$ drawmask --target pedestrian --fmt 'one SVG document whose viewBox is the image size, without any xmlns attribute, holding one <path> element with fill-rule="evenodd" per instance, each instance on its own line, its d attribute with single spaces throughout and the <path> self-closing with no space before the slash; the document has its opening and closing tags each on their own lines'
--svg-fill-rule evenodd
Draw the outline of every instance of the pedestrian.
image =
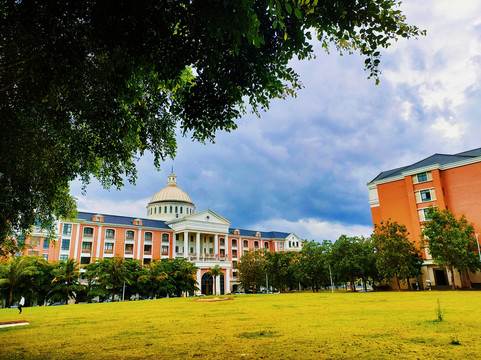
<svg viewBox="0 0 481 360">
<path fill-rule="evenodd" d="M 25 302 L 25 300 L 23 296 L 21 296 L 21 298 L 18 304 L 19 314 L 23 313 L 22 312 L 22 307 L 24 306 Z"/>
</svg>

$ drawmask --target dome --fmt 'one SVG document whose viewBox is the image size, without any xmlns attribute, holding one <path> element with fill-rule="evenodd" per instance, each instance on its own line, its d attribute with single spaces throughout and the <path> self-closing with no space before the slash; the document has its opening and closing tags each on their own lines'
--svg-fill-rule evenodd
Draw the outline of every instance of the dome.
<svg viewBox="0 0 481 360">
<path fill-rule="evenodd" d="M 152 198 L 148 205 L 160 202 L 182 202 L 186 203 L 193 204 L 193 203 L 189 195 L 178 187 L 176 181 L 176 177 L 174 174 L 170 174 L 168 181 L 167 186 L 156 193 Z"/>
</svg>

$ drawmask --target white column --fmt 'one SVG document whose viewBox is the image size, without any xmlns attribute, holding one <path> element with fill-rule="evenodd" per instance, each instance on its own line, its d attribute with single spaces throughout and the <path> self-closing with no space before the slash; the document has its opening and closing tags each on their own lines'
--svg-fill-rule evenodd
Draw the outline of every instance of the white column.
<svg viewBox="0 0 481 360">
<path fill-rule="evenodd" d="M 228 268 L 226 269 L 225 280 L 225 292 L 226 294 L 231 292 L 230 285 L 230 269 Z"/>
<path fill-rule="evenodd" d="M 196 255 L 198 260 L 200 260 L 200 234 L 198 231 L 196 234 Z"/>
<path fill-rule="evenodd" d="M 75 242 L 74 255 L 73 257 L 76 261 L 78 258 L 77 253 L 78 255 L 78 249 L 80 238 L 79 239 L 80 227 L 81 227 L 80 224 L 75 224 L 77 225 L 76 238 Z"/>
<path fill-rule="evenodd" d="M 184 258 L 188 258 L 188 249 L 189 251 L 188 247 L 189 243 L 188 245 L 188 239 L 187 232 L 185 232 L 183 233 L 184 239 Z"/>
<path fill-rule="evenodd" d="M 230 252 L 229 247 L 230 241 L 228 237 L 228 234 L 226 234 L 225 239 L 225 246 L 226 256 L 226 260 L 230 259 Z"/>
<path fill-rule="evenodd" d="M 101 244 L 101 240 L 102 226 L 99 226 L 98 230 L 97 243 L 96 257 L 97 259 L 101 258 L 100 256 Z"/>
<path fill-rule="evenodd" d="M 197 271 L 197 287 L 200 289 L 194 293 L 196 293 L 196 295 L 197 295 L 201 293 L 201 271 L 199 268 Z"/>
<path fill-rule="evenodd" d="M 137 242 L 137 243 L 138 244 L 134 245 L 137 249 L 137 258 L 138 260 L 142 260 L 141 257 L 141 237 L 142 231 L 140 228 L 138 231 Z"/>
<path fill-rule="evenodd" d="M 219 247 L 218 240 L 219 242 L 218 235 L 219 234 L 215 234 L 214 239 L 214 255 L 218 260 Z"/>
<path fill-rule="evenodd" d="M 216 290 L 216 294 L 213 295 L 219 295 L 220 293 L 220 276 L 216 276 L 216 282 L 215 286 Z"/>
</svg>

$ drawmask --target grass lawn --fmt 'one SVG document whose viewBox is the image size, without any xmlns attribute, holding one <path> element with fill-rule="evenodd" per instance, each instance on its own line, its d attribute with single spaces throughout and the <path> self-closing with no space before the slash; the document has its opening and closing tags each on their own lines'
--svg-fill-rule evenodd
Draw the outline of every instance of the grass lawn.
<svg viewBox="0 0 481 360">
<path fill-rule="evenodd" d="M 17 309 L 0 309 L 0 322 L 26 320 L 31 324 L 26 326 L 0 328 L 0 359 L 171 359 L 182 358 L 213 359 L 317 359 L 322 358 L 407 359 L 474 359 L 481 358 L 481 292 L 424 291 L 420 292 L 284 294 L 260 295 L 237 295 L 233 301 L 209 302 L 196 302 L 191 298 L 162 299 L 132 302 L 25 308 L 20 316 Z M 438 299 L 444 320 L 437 321 Z"/>
</svg>

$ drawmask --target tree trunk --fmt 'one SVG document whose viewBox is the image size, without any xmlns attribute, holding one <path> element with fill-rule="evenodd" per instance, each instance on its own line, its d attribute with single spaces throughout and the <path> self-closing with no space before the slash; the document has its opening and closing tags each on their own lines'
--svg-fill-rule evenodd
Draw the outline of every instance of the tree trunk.
<svg viewBox="0 0 481 360">
<path fill-rule="evenodd" d="M 396 274 L 395 276 L 397 285 L 398 287 L 398 291 L 402 290 L 401 289 L 400 285 L 399 276 Z"/>
<path fill-rule="evenodd" d="M 313 293 L 316 292 L 315 285 L 314 281 L 312 282 L 311 283 L 312 291 Z"/>
<path fill-rule="evenodd" d="M 215 297 L 216 293 L 216 278 L 217 277 L 213 276 L 213 294 Z"/>
<path fill-rule="evenodd" d="M 453 290 L 455 290 L 455 284 L 454 273 L 454 269 L 451 265 L 450 269 L 451 273 L 451 279 L 452 285 L 451 283 L 452 289 Z"/>
<path fill-rule="evenodd" d="M 410 279 L 408 276 L 407 280 L 408 286 L 408 290 L 412 290 L 412 288 L 410 283 Z"/>
<path fill-rule="evenodd" d="M 69 291 L 69 289 L 67 285 L 66 287 L 65 302 L 66 305 L 68 305 L 68 301 L 69 295 L 68 297 Z"/>
<path fill-rule="evenodd" d="M 112 294 L 111 301 L 114 302 L 115 296 L 115 287 L 113 287 L 112 292 Z"/>
<path fill-rule="evenodd" d="M 13 296 L 13 287 L 11 287 L 9 291 L 9 297 L 8 301 L 7 308 L 10 308 L 12 306 Z"/>
</svg>

